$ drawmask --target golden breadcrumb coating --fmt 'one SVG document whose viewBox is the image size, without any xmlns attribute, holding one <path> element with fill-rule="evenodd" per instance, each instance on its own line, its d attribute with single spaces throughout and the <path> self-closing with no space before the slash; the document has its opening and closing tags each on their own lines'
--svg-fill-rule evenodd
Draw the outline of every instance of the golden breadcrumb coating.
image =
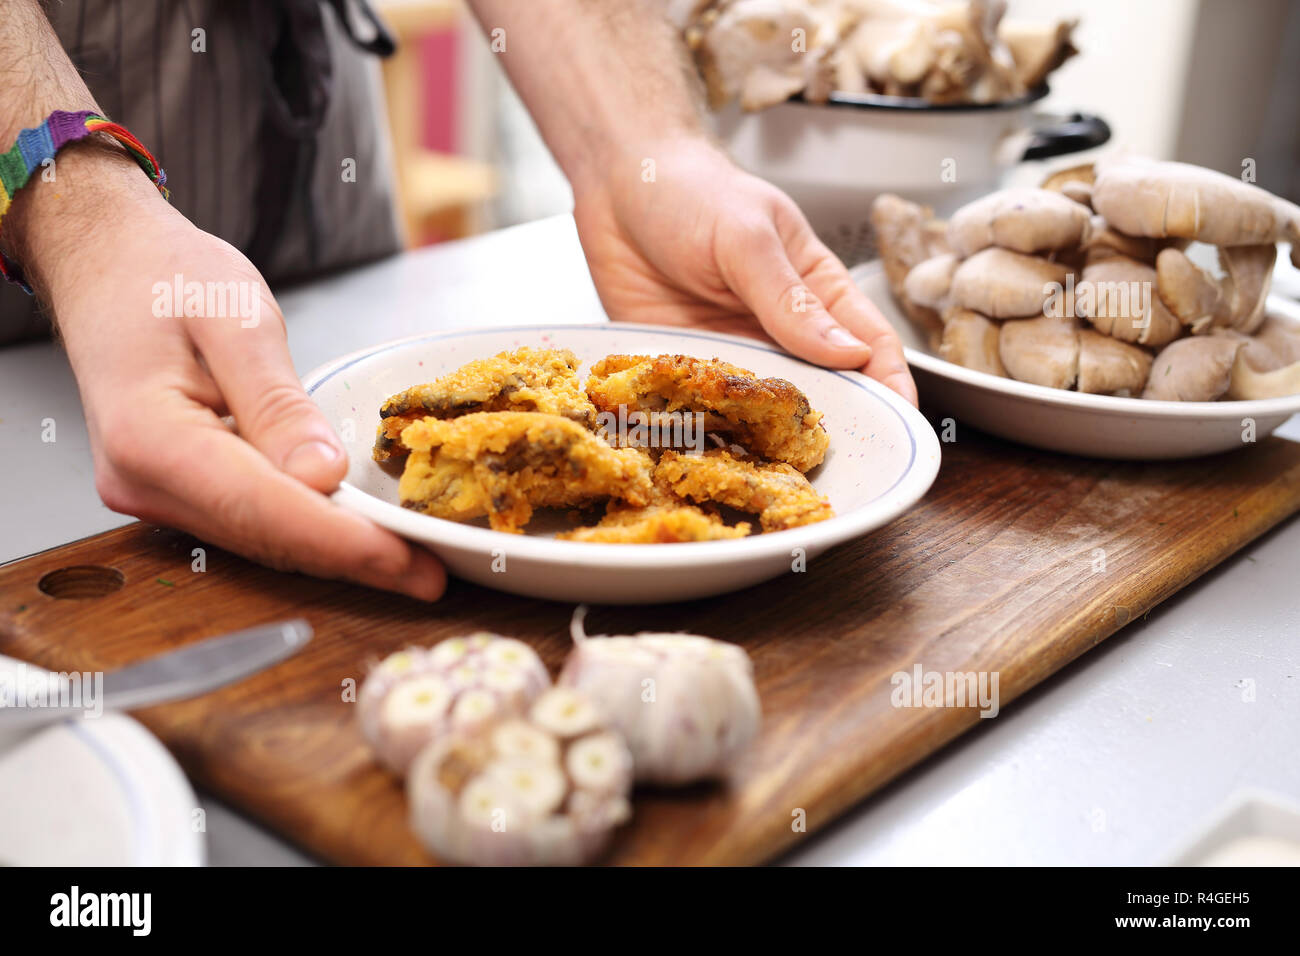
<svg viewBox="0 0 1300 956">
<path fill-rule="evenodd" d="M 594 427 L 596 411 L 584 390 L 576 371 L 580 364 L 571 351 L 556 349 L 536 349 L 526 347 L 485 359 L 473 361 L 431 383 L 415 386 L 388 398 L 381 407 L 381 420 L 373 453 L 374 460 L 381 461 L 404 454 L 409 450 L 401 444 L 400 435 L 406 426 L 421 418 L 449 419 L 477 412 L 506 411 L 528 411 L 559 415 L 589 428 Z"/>
<path fill-rule="evenodd" d="M 493 531 L 518 532 L 529 522 L 535 507 L 572 507 L 612 496 L 638 506 L 648 504 L 653 493 L 650 458 L 635 449 L 616 449 L 572 420 L 556 415 L 528 412 L 479 412 L 445 420 L 428 417 L 409 424 L 399 436 L 410 452 L 399 486 L 402 506 L 450 520 L 466 520 L 487 515 Z"/>
<path fill-rule="evenodd" d="M 830 440 L 821 422 L 822 414 L 812 409 L 805 395 L 790 382 L 777 378 L 759 379 L 754 373 L 717 359 L 705 360 L 679 355 L 644 356 L 612 355 L 595 364 L 587 381 L 587 393 L 599 411 L 617 413 L 620 406 L 646 412 L 689 411 L 707 414 L 709 431 L 729 431 L 732 439 L 758 455 L 788 463 L 804 473 L 822 462 Z"/>
<path fill-rule="evenodd" d="M 655 481 L 665 485 L 678 495 L 696 502 L 714 502 L 757 515 L 764 531 L 782 530 L 825 520 L 835 516 L 828 500 L 817 492 L 802 473 L 784 462 L 753 462 L 739 460 L 726 450 L 714 449 L 699 455 L 680 454 L 674 451 L 664 451 L 655 470 Z"/>
<path fill-rule="evenodd" d="M 688 504 L 658 504 L 643 508 L 610 507 L 605 516 L 598 524 L 557 535 L 559 539 L 597 543 L 667 543 L 718 540 L 744 537 L 750 534 L 751 525 L 743 522 L 730 527 L 717 515 Z"/>
</svg>

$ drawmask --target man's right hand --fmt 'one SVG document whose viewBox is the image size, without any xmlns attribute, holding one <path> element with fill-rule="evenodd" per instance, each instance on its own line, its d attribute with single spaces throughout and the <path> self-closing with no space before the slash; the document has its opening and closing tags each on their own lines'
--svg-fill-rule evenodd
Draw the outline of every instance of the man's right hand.
<svg viewBox="0 0 1300 956">
<path fill-rule="evenodd" d="M 183 530 L 272 567 L 349 580 L 427 600 L 438 599 L 445 587 L 445 571 L 430 553 L 332 504 L 324 495 L 335 489 L 347 470 L 346 451 L 321 412 L 304 393 L 290 361 L 282 315 L 257 269 L 233 246 L 198 229 L 163 201 L 145 175 L 125 156 L 102 147 L 84 147 L 59 154 L 56 185 L 35 180 L 20 195 L 16 249 L 55 316 L 78 381 L 92 444 L 97 492 L 110 509 Z M 154 316 L 155 283 L 171 283 L 178 274 L 187 283 L 242 283 L 261 295 L 255 327 L 230 308 L 227 316 Z M 221 420 L 226 414 L 235 417 L 238 435 Z"/>
</svg>

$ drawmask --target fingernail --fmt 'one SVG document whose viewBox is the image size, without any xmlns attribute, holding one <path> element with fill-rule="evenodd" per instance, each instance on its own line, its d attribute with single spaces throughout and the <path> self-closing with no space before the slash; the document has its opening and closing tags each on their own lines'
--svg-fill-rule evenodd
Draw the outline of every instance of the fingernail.
<svg viewBox="0 0 1300 956">
<path fill-rule="evenodd" d="M 336 464 L 342 455 L 341 451 L 332 445 L 320 440 L 309 440 L 296 447 L 285 459 L 284 471 L 302 479 L 315 477 L 322 469 Z"/>
<path fill-rule="evenodd" d="M 829 328 L 826 334 L 826 338 L 833 344 L 844 347 L 861 348 L 867 348 L 865 343 L 853 335 L 846 329 L 837 325 Z"/>
</svg>

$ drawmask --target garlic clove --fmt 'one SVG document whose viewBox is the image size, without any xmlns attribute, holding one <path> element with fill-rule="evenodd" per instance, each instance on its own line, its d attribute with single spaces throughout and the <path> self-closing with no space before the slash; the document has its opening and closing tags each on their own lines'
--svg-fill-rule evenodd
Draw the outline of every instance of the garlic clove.
<svg viewBox="0 0 1300 956">
<path fill-rule="evenodd" d="M 628 757 L 627 748 L 619 737 L 608 732 L 583 737 L 570 745 L 565 757 L 565 766 L 576 787 L 597 792 L 612 792 L 626 790 L 631 781 L 632 762 Z"/>
<path fill-rule="evenodd" d="M 569 782 L 564 773 L 553 761 L 528 757 L 500 757 L 486 768 L 483 775 L 501 787 L 510 803 L 531 820 L 547 816 L 559 808 L 569 789 Z"/>
<path fill-rule="evenodd" d="M 543 694 L 532 707 L 530 714 L 531 721 L 554 735 L 564 738 L 574 737 L 594 730 L 600 724 L 597 710 L 586 697 L 570 689 L 557 687 Z"/>
<path fill-rule="evenodd" d="M 497 752 L 507 757 L 523 757 L 557 763 L 560 755 L 560 748 L 554 737 L 535 727 L 523 720 L 511 720 L 499 725 L 493 732 L 491 740 Z"/>
</svg>

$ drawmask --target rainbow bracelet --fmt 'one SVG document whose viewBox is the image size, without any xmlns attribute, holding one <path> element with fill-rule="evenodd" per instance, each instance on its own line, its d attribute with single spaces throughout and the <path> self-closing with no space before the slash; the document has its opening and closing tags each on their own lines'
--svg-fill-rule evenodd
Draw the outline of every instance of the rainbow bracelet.
<svg viewBox="0 0 1300 956">
<path fill-rule="evenodd" d="M 166 187 L 166 174 L 152 154 L 126 129 L 91 111 L 53 111 L 40 126 L 21 130 L 13 147 L 0 156 L 0 225 L 8 210 L 13 196 L 29 181 L 35 171 L 53 158 L 59 150 L 94 133 L 106 133 L 118 141 L 137 162 L 166 198 L 170 195 Z M 0 273 L 6 279 L 19 285 L 30 294 L 32 290 L 23 279 L 18 266 L 0 252 Z"/>
</svg>

